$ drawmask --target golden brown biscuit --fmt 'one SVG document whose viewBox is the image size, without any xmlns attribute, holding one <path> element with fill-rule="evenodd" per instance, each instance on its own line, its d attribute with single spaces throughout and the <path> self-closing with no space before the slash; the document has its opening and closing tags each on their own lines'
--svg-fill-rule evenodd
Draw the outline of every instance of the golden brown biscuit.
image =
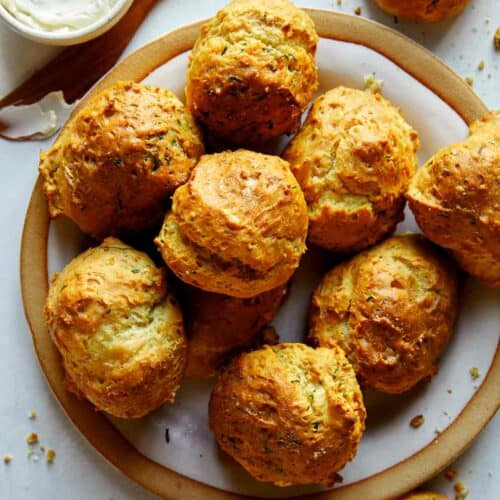
<svg viewBox="0 0 500 500">
<path fill-rule="evenodd" d="M 316 345 L 327 347 L 338 344 L 344 349 L 361 382 L 383 392 L 400 393 L 409 389 L 423 379 L 432 376 L 437 370 L 438 358 L 450 339 L 457 314 L 458 291 L 457 276 L 453 263 L 445 258 L 436 247 L 419 235 L 408 234 L 392 237 L 376 246 L 333 268 L 318 285 L 312 296 L 309 337 Z"/>
<path fill-rule="evenodd" d="M 168 197 L 178 186 L 187 181 L 191 170 L 204 151 L 200 134 L 191 116 L 174 94 L 168 90 L 130 82 L 121 82 L 107 89 L 91 99 L 64 129 L 50 150 L 42 152 L 39 169 L 44 181 L 44 191 L 47 197 L 51 217 L 65 215 L 74 221 L 82 231 L 100 239 L 106 236 L 136 232 L 160 223 L 167 208 Z"/>
<path fill-rule="evenodd" d="M 88 250 L 76 257 L 58 274 L 54 275 L 47 299 L 45 314 L 49 332 L 61 355 L 66 373 L 68 389 L 78 395 L 86 398 L 99 409 L 121 418 L 141 417 L 166 402 L 173 402 L 184 372 L 187 348 L 180 309 L 172 294 L 167 289 L 164 269 L 157 268 L 149 257 L 114 238 L 106 238 L 100 246 Z"/>
<path fill-rule="evenodd" d="M 447 496 L 438 493 L 425 491 L 415 491 L 403 496 L 398 500 L 448 500 Z"/>
<path fill-rule="evenodd" d="M 435 22 L 454 17 L 461 13 L 470 0 L 375 0 L 381 9 L 395 16 L 411 20 L 423 22 Z"/>
<path fill-rule="evenodd" d="M 221 374 L 213 390 L 209 406 L 209 423 L 220 447 L 243 466 L 254 478 L 281 486 L 314 483 L 332 484 L 338 477 L 337 472 L 355 456 L 363 432 L 366 415 L 361 393 L 353 370 L 340 347 L 314 349 L 299 343 L 284 343 L 243 354 L 234 359 Z"/>
<path fill-rule="evenodd" d="M 286 286 L 281 286 L 257 296 L 245 299 L 241 299 L 207 292 L 191 287 L 187 292 L 183 304 L 186 317 L 186 330 L 189 341 L 188 358 L 185 376 L 201 378 L 214 376 L 219 369 L 232 353 L 253 343 L 260 330 L 273 319 L 284 298 L 286 291 Z"/>
<path fill-rule="evenodd" d="M 500 286 L 500 111 L 494 111 L 470 126 L 470 136 L 466 140 L 451 145 L 440 150 L 418 170 L 410 185 L 407 195 L 410 207 L 421 229 L 426 236 L 437 244 L 451 250 L 459 265 L 467 272 L 491 286 Z"/>
<path fill-rule="evenodd" d="M 292 170 L 304 192 L 309 209 L 309 240 L 319 246 L 341 252 L 353 252 L 370 246 L 392 231 L 398 222 L 403 219 L 404 197 L 409 181 L 417 166 L 416 152 L 419 146 L 418 135 L 404 120 L 397 108 L 379 94 L 338 86 L 316 99 L 304 126 L 286 149 L 283 156 L 291 165 Z"/>
<path fill-rule="evenodd" d="M 161 232 L 155 241 L 166 263 L 181 280 L 204 290 L 242 298 L 252 297 L 286 283 L 295 270 L 304 251 L 307 231 L 307 209 L 303 194 L 289 167 L 288 163 L 278 157 L 245 150 L 203 156 L 186 184 L 177 189 L 173 197 L 172 211 L 166 216 Z"/>
<path fill-rule="evenodd" d="M 318 37 L 312 21 L 307 14 L 286 0 L 234 0 L 203 27 L 189 60 L 186 91 L 187 106 L 196 118 L 215 134 L 231 142 L 248 144 L 266 141 L 281 134 L 294 132 L 298 128 L 301 115 L 318 86 L 317 66 L 314 59 Z"/>
</svg>

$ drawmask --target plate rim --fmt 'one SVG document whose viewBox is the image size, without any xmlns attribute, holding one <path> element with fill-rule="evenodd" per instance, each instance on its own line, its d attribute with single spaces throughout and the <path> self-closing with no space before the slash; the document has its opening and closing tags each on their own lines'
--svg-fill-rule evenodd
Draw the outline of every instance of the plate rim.
<svg viewBox="0 0 500 500">
<path fill-rule="evenodd" d="M 58 353 L 49 336 L 44 321 L 43 310 L 48 290 L 47 247 L 50 220 L 39 176 L 33 190 L 25 218 L 21 242 L 20 261 L 21 289 L 25 314 L 32 336 L 37 357 L 42 370 L 55 397 L 74 426 L 103 457 L 131 479 L 156 494 L 166 498 L 183 498 L 188 493 L 193 500 L 230 499 L 249 498 L 207 485 L 173 471 L 144 456 L 128 442 L 102 413 L 97 413 L 89 402 L 78 399 L 65 390 L 63 371 Z M 500 379 L 500 350 L 498 346 L 489 369 L 480 386 L 453 422 L 437 437 L 414 454 L 386 469 L 354 483 L 324 492 L 307 495 L 309 499 L 327 500 L 395 497 L 408 491 L 441 471 L 468 447 L 500 407 L 500 385 L 495 382 Z M 373 21 L 346 14 L 317 9 L 305 9 L 313 19 L 320 37 L 360 44 L 385 56 L 441 98 L 468 123 L 487 113 L 487 108 L 462 78 L 426 49 L 397 31 Z M 141 80 L 164 63 L 192 47 L 201 26 L 206 19 L 177 28 L 163 35 L 133 52 L 107 73 L 89 92 L 74 109 L 67 123 L 72 119 L 87 99 L 116 81 L 126 79 Z"/>
</svg>

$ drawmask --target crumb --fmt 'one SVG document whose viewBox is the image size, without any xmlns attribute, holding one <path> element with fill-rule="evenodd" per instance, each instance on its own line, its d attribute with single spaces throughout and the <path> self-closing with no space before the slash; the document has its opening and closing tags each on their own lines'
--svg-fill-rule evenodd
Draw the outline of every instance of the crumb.
<svg viewBox="0 0 500 500">
<path fill-rule="evenodd" d="M 374 74 L 364 75 L 364 89 L 374 93 L 379 92 L 381 91 L 383 84 L 383 80 L 375 78 Z"/>
<path fill-rule="evenodd" d="M 38 443 L 38 437 L 37 433 L 33 432 L 27 435 L 26 440 L 26 441 L 29 445 L 33 445 Z"/>
<path fill-rule="evenodd" d="M 471 367 L 469 371 L 471 377 L 475 380 L 480 377 L 480 373 L 478 368 L 476 367 Z"/>
<path fill-rule="evenodd" d="M 32 420 L 36 418 L 37 416 L 37 415 L 36 411 L 32 410 L 28 413 L 28 419 L 31 419 Z"/>
<path fill-rule="evenodd" d="M 358 16 L 360 16 L 362 12 L 362 11 L 361 7 L 356 7 L 354 11 L 354 13 Z"/>
<path fill-rule="evenodd" d="M 435 427 L 434 432 L 437 436 L 438 435 L 442 432 L 440 428 L 439 427 Z"/>
<path fill-rule="evenodd" d="M 480 72 L 481 71 L 485 68 L 485 62 L 484 60 L 480 60 L 480 61 L 477 68 Z"/>
<path fill-rule="evenodd" d="M 494 40 L 494 45 L 496 50 L 500 50 L 500 27 L 498 27 L 495 32 L 493 42 Z"/>
<path fill-rule="evenodd" d="M 449 469 L 449 470 L 445 472 L 444 476 L 447 480 L 451 481 L 456 477 L 458 473 L 457 470 L 453 469 Z"/>
<path fill-rule="evenodd" d="M 342 0 L 336 0 L 336 2 L 338 6 L 342 5 Z"/>
<path fill-rule="evenodd" d="M 411 419 L 410 424 L 411 427 L 416 428 L 420 427 L 424 422 L 424 416 L 422 415 L 417 415 Z"/>
<path fill-rule="evenodd" d="M 452 389 L 449 389 L 447 390 L 448 394 L 452 394 Z"/>
<path fill-rule="evenodd" d="M 47 463 L 52 464 L 56 456 L 56 452 L 52 449 L 48 449 L 45 455 L 45 459 Z"/>
<path fill-rule="evenodd" d="M 41 444 L 39 448 L 41 452 L 44 452 L 45 451 L 45 447 L 42 445 Z"/>
<path fill-rule="evenodd" d="M 473 86 L 474 81 L 473 77 L 469 76 L 465 77 L 465 79 L 466 83 L 470 86 Z"/>
<path fill-rule="evenodd" d="M 9 464 L 12 460 L 12 456 L 9 454 L 4 454 L 3 456 L 3 460 L 4 464 Z"/>
<path fill-rule="evenodd" d="M 469 492 L 463 482 L 459 481 L 454 485 L 455 496 L 455 500 L 460 500 L 465 499 L 468 495 Z"/>
</svg>

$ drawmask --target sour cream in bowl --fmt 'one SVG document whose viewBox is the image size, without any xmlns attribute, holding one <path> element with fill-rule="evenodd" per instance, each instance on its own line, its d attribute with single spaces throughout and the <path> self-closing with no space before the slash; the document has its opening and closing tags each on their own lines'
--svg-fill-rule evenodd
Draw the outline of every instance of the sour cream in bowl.
<svg viewBox="0 0 500 500">
<path fill-rule="evenodd" d="M 15 31 L 27 38 L 41 43 L 53 45 L 71 45 L 84 42 L 96 37 L 113 27 L 127 11 L 134 0 L 0 0 L 0 17 Z"/>
</svg>

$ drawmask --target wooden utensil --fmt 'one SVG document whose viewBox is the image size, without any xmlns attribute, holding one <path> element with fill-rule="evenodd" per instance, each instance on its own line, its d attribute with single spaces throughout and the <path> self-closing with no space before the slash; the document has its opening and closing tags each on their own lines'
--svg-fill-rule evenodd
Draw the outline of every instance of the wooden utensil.
<svg viewBox="0 0 500 500">
<path fill-rule="evenodd" d="M 0 108 L 10 105 L 30 104 L 36 102 L 50 92 L 58 90 L 63 91 L 66 102 L 71 103 L 85 94 L 90 87 L 114 65 L 143 21 L 146 17 L 156 2 L 156 0 L 136 0 L 123 17 L 112 29 L 95 39 L 82 44 L 66 48 L 50 62 L 34 74 L 18 87 L 0 100 Z"/>
</svg>

